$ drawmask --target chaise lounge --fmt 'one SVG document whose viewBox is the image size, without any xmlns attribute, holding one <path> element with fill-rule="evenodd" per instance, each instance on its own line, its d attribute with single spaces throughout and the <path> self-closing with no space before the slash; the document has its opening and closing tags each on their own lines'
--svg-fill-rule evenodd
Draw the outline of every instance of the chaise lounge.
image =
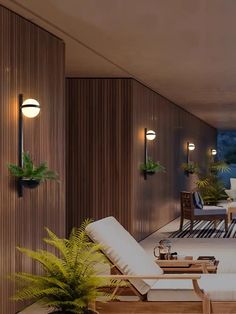
<svg viewBox="0 0 236 314">
<path fill-rule="evenodd" d="M 98 303 L 97 307 L 100 313 L 113 314 L 129 314 L 134 313 L 138 314 L 165 313 L 202 313 L 206 314 L 213 313 L 236 313 L 236 274 L 207 274 L 197 275 L 191 274 L 165 275 L 162 270 L 140 245 L 120 224 L 114 217 L 108 217 L 92 223 L 87 226 L 86 231 L 91 240 L 102 245 L 104 253 L 107 257 L 116 267 L 122 275 L 108 275 L 109 278 L 118 278 L 127 280 L 131 283 L 134 292 L 140 301 L 116 301 L 105 304 Z"/>
</svg>

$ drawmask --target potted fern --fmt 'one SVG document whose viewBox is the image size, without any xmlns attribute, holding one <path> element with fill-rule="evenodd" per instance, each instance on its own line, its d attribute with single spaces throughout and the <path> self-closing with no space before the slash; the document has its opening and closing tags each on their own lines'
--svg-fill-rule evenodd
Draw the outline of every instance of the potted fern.
<svg viewBox="0 0 236 314">
<path fill-rule="evenodd" d="M 49 170 L 46 162 L 42 162 L 39 166 L 35 166 L 33 163 L 32 159 L 30 156 L 29 152 L 23 152 L 23 157 L 22 155 L 23 162 L 23 166 L 21 167 L 17 165 L 13 164 L 8 164 L 8 168 L 12 176 L 20 178 L 20 182 L 24 187 L 31 188 L 31 189 L 37 187 L 42 181 L 49 180 L 57 180 L 58 178 L 58 174 L 51 170 Z"/>
<path fill-rule="evenodd" d="M 149 157 L 147 162 L 146 163 L 142 163 L 140 167 L 141 171 L 143 171 L 144 174 L 147 174 L 152 175 L 156 173 L 157 172 L 165 172 L 165 167 L 160 164 L 160 162 L 156 162 L 154 161 Z"/>
<path fill-rule="evenodd" d="M 223 160 L 214 161 L 210 160 L 208 160 L 207 169 L 207 173 L 200 175 L 196 183 L 197 187 L 203 198 L 204 202 L 208 205 L 217 205 L 219 201 L 228 199 L 228 196 L 225 191 L 224 183 L 222 182 L 218 176 L 219 172 L 220 173 L 230 172 L 230 168 L 228 164 Z"/>
<path fill-rule="evenodd" d="M 115 281 L 112 282 L 98 276 L 98 272 L 95 265 L 100 264 L 109 263 L 101 251 L 101 245 L 95 244 L 90 241 L 86 234 L 85 229 L 90 221 L 86 220 L 79 228 L 74 228 L 71 233 L 68 239 L 59 238 L 46 227 L 48 238 L 43 239 L 45 243 L 51 246 L 57 251 L 57 255 L 45 250 L 41 250 L 33 251 L 26 248 L 16 248 L 21 252 L 40 264 L 43 271 L 42 275 L 35 275 L 28 273 L 14 273 L 11 277 L 17 284 L 18 289 L 13 299 L 19 301 L 30 300 L 52 308 L 52 313 L 69 314 L 75 313 L 80 314 L 98 313 L 90 308 L 90 304 L 94 304 L 98 297 L 106 298 L 108 301 L 111 297 L 108 293 L 102 292 L 101 287 L 108 286 L 116 287 L 122 283 Z"/>
<path fill-rule="evenodd" d="M 197 163 L 193 162 L 189 162 L 187 163 L 183 163 L 181 166 L 182 170 L 184 171 L 186 175 L 193 174 L 199 174 L 200 168 L 199 170 L 199 165 Z"/>
</svg>

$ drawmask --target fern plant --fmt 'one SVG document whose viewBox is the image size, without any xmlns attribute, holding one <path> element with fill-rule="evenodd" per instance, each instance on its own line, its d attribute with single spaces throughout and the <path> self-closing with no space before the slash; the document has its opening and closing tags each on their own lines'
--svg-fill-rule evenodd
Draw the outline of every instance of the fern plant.
<svg viewBox="0 0 236 314">
<path fill-rule="evenodd" d="M 148 173 L 148 172 L 152 173 L 161 172 L 165 172 L 165 167 L 160 164 L 160 162 L 156 162 L 154 161 L 149 157 L 147 162 L 142 164 L 141 163 L 140 169 L 143 171 Z"/>
<path fill-rule="evenodd" d="M 229 172 L 230 170 L 229 166 L 224 161 L 220 160 L 218 161 L 209 161 L 207 167 L 207 174 L 205 175 L 199 176 L 199 178 L 196 183 L 197 186 L 205 202 L 210 205 L 218 205 L 216 204 L 220 201 L 218 200 L 224 200 L 228 198 L 227 194 L 225 193 L 225 189 L 224 184 L 220 181 L 218 177 L 218 173 L 220 173 Z"/>
<path fill-rule="evenodd" d="M 89 313 L 89 304 L 93 302 L 99 297 L 106 297 L 107 300 L 111 297 L 100 290 L 99 288 L 109 285 L 114 287 L 120 284 L 118 281 L 112 281 L 97 276 L 96 265 L 98 264 L 109 263 L 101 252 L 101 245 L 95 244 L 90 241 L 86 234 L 85 229 L 90 220 L 86 220 L 80 228 L 74 228 L 71 233 L 69 239 L 62 239 L 57 237 L 53 232 L 46 228 L 49 237 L 44 239 L 44 242 L 55 248 L 58 252 L 58 256 L 45 250 L 40 250 L 34 251 L 24 248 L 17 248 L 21 253 L 25 254 L 40 264 L 43 270 L 43 275 L 35 275 L 27 273 L 16 273 L 11 277 L 17 282 L 19 289 L 14 297 L 14 300 L 22 301 L 25 300 L 38 301 L 55 309 L 57 313 L 76 313 L 80 314 Z"/>
<path fill-rule="evenodd" d="M 194 162 L 187 162 L 189 163 L 184 163 L 181 165 L 181 169 L 187 174 L 199 174 L 200 171 L 198 163 Z"/>
<path fill-rule="evenodd" d="M 30 156 L 29 152 L 23 152 L 23 157 L 22 155 L 23 161 L 23 167 L 14 164 L 10 164 L 9 163 L 8 168 L 12 176 L 19 177 L 24 179 L 41 181 L 48 180 L 57 180 L 58 178 L 58 174 L 51 170 L 49 170 L 46 162 L 42 162 L 39 166 L 35 166 L 33 163 L 32 159 Z"/>
</svg>

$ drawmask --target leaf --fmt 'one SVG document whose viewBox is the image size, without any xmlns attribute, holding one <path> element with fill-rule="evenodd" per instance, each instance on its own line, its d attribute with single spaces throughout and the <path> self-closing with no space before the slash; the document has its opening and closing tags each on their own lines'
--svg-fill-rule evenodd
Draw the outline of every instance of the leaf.
<svg viewBox="0 0 236 314">
<path fill-rule="evenodd" d="M 23 169 L 22 168 L 18 166 L 13 164 L 9 164 L 8 167 L 9 170 L 11 174 L 12 175 L 16 177 L 22 177 L 24 173 Z"/>
</svg>

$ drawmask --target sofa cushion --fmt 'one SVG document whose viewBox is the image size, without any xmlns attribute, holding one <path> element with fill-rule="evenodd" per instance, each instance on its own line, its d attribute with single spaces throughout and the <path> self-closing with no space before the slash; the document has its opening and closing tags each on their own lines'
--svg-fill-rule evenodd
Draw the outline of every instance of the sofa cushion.
<svg viewBox="0 0 236 314">
<path fill-rule="evenodd" d="M 156 282 L 147 295 L 148 301 L 200 301 L 199 297 L 194 293 L 191 280 L 160 280 Z M 225 273 L 223 274 L 201 274 L 201 278 L 198 282 L 201 289 L 203 289 L 209 296 L 212 301 L 236 301 L 236 274 Z"/>
<path fill-rule="evenodd" d="M 86 231 L 88 235 L 94 242 L 99 243 L 104 246 L 103 250 L 105 254 L 110 260 L 123 274 L 130 275 L 158 275 L 164 273 L 161 269 L 154 261 L 144 250 L 140 245 L 123 227 L 114 217 L 108 217 L 89 224 L 86 228 Z M 131 282 L 140 293 L 143 294 L 147 293 L 156 282 L 156 280 L 132 280 Z"/>
</svg>

